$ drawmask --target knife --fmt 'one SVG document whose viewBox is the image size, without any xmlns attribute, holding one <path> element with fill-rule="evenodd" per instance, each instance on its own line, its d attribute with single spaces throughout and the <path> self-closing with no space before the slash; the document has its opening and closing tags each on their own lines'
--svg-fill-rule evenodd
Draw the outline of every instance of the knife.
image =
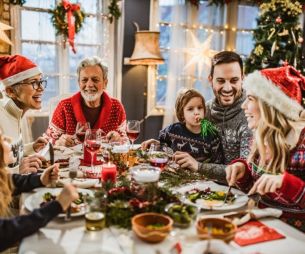
<svg viewBox="0 0 305 254">
<path fill-rule="evenodd" d="M 49 142 L 49 148 L 50 162 L 52 166 L 54 163 L 54 150 L 53 146 L 51 142 Z"/>
<path fill-rule="evenodd" d="M 50 162 L 52 166 L 54 163 L 54 150 L 53 146 L 51 142 L 49 142 L 49 148 Z M 51 182 L 51 187 L 54 188 L 56 187 L 56 180 Z"/>
</svg>

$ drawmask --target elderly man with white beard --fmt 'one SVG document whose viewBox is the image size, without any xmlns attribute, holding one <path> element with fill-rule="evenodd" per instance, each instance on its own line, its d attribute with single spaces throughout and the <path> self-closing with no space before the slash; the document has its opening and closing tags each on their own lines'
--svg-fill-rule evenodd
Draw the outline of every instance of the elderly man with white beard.
<svg viewBox="0 0 305 254">
<path fill-rule="evenodd" d="M 71 146 L 75 146 L 75 136 L 76 126 L 78 122 L 82 123 L 89 122 L 92 129 L 101 129 L 110 141 L 114 141 L 126 136 L 126 115 L 123 105 L 116 99 L 109 96 L 105 91 L 108 81 L 107 77 L 108 71 L 107 65 L 103 64 L 99 57 L 92 57 L 83 59 L 78 66 L 77 71 L 78 81 L 80 92 L 78 92 L 72 96 L 59 102 L 53 114 L 53 117 L 45 134 L 55 145 Z"/>
</svg>

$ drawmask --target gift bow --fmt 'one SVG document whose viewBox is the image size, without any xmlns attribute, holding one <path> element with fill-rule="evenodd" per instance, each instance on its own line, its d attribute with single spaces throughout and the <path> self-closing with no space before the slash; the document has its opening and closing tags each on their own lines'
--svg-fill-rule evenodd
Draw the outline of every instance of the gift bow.
<svg viewBox="0 0 305 254">
<path fill-rule="evenodd" d="M 67 0 L 63 0 L 62 3 L 67 13 L 68 29 L 68 40 L 73 52 L 76 53 L 74 42 L 75 30 L 75 20 L 72 14 L 74 13 L 72 12 L 79 11 L 80 9 L 80 4 L 72 4 Z M 73 22 L 72 20 L 73 17 Z"/>
</svg>

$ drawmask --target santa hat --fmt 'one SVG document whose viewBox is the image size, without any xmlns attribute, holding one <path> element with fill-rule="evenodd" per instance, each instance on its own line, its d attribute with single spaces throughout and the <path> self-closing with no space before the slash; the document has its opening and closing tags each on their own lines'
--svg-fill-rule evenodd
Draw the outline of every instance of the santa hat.
<svg viewBox="0 0 305 254">
<path fill-rule="evenodd" d="M 42 73 L 38 66 L 30 60 L 23 56 L 19 55 L 14 55 L 12 56 L 0 56 L 0 81 L 5 87 L 10 86 L 29 78 Z"/>
<path fill-rule="evenodd" d="M 265 69 L 260 71 L 256 71 L 248 75 L 244 80 L 243 85 L 247 92 L 249 92 L 275 108 L 280 112 L 290 119 L 294 120 L 298 120 L 301 118 L 305 118 L 305 111 L 302 105 L 303 96 L 305 89 L 305 77 L 300 74 L 301 73 L 291 66 L 284 66 L 284 67 Z"/>
</svg>

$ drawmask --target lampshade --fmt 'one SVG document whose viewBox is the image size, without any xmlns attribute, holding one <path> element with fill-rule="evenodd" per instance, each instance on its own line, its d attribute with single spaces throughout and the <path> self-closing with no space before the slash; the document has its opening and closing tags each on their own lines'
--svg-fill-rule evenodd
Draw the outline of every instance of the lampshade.
<svg viewBox="0 0 305 254">
<path fill-rule="evenodd" d="M 142 30 L 144 31 L 136 31 L 135 36 L 135 47 L 131 57 L 129 60 L 129 64 L 136 65 L 152 65 L 163 64 L 164 60 L 161 55 L 159 45 L 159 37 L 160 33 L 159 32 L 151 31 L 146 31 Z"/>
</svg>

